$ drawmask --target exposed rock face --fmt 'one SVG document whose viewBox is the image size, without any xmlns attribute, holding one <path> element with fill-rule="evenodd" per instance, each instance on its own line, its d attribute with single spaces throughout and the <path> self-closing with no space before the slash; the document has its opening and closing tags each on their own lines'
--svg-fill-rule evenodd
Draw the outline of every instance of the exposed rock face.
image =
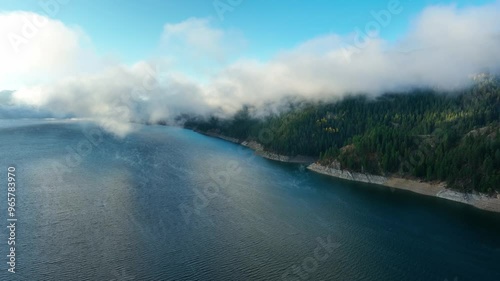
<svg viewBox="0 0 500 281">
<path fill-rule="evenodd" d="M 368 174 L 348 171 L 339 169 L 339 165 L 335 164 L 332 166 L 324 166 L 314 163 L 307 167 L 310 170 L 323 174 L 332 176 L 343 179 L 361 182 L 377 184 L 384 185 L 388 180 L 386 177 Z"/>
<path fill-rule="evenodd" d="M 349 171 L 340 169 L 340 163 L 334 163 L 329 166 L 324 166 L 317 163 L 313 163 L 307 167 L 309 170 L 323 174 L 343 179 L 355 181 L 382 185 L 393 188 L 411 191 L 417 193 L 441 198 L 470 205 L 480 209 L 496 212 L 500 212 L 500 195 L 493 196 L 489 196 L 482 194 L 468 194 L 448 189 L 446 187 L 445 183 L 431 183 L 395 177 L 387 177 Z"/>
<path fill-rule="evenodd" d="M 198 132 L 209 136 L 218 138 L 245 146 L 254 150 L 257 155 L 268 159 L 282 162 L 306 164 L 310 164 L 306 169 L 322 174 L 348 180 L 367 183 L 382 185 L 393 188 L 411 191 L 417 193 L 441 198 L 470 205 L 480 209 L 496 212 L 500 212 L 500 194 L 493 196 L 489 196 L 482 194 L 467 194 L 452 190 L 446 188 L 446 184 L 442 182 L 440 183 L 431 183 L 397 177 L 387 177 L 350 171 L 341 169 L 340 163 L 335 162 L 328 166 L 324 166 L 316 163 L 314 158 L 302 156 L 296 156 L 292 157 L 265 151 L 263 146 L 259 143 L 255 141 L 243 141 L 215 133 L 208 133 Z"/>
<path fill-rule="evenodd" d="M 219 134 L 211 132 L 206 132 L 196 131 L 198 132 L 206 135 L 209 136 L 222 139 L 227 141 L 235 143 L 240 144 L 240 141 L 238 139 L 229 137 Z"/>
<path fill-rule="evenodd" d="M 310 158 L 312 157 L 298 156 L 287 156 L 265 151 L 263 146 L 259 143 L 255 141 L 245 141 L 241 143 L 241 145 L 248 147 L 252 149 L 256 152 L 256 154 L 267 159 L 277 161 L 290 163 L 294 163 L 309 164 L 315 162 L 316 159 Z"/>
<path fill-rule="evenodd" d="M 263 151 L 263 146 L 259 143 L 255 141 L 245 141 L 240 144 L 242 145 L 252 149 L 256 151 Z"/>
</svg>

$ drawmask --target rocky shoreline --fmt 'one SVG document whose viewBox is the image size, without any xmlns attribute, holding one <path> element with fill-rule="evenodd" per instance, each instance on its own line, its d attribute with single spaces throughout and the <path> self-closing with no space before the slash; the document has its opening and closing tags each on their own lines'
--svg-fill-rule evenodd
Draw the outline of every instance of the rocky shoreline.
<svg viewBox="0 0 500 281">
<path fill-rule="evenodd" d="M 324 166 L 317 163 L 313 163 L 306 168 L 310 170 L 322 174 L 342 179 L 373 184 L 381 185 L 392 188 L 407 190 L 416 193 L 445 199 L 470 205 L 480 209 L 500 213 L 500 198 L 496 198 L 481 194 L 468 194 L 452 190 L 446 188 L 446 183 L 431 183 L 395 177 L 387 177 L 349 171 L 339 169 L 339 167 L 335 165 L 329 166 Z"/>
<path fill-rule="evenodd" d="M 432 183 L 395 177 L 387 177 L 363 173 L 349 171 L 340 169 L 339 163 L 328 166 L 319 165 L 314 158 L 303 156 L 298 156 L 292 157 L 265 151 L 262 145 L 255 141 L 241 141 L 237 139 L 214 133 L 208 133 L 197 131 L 196 132 L 212 137 L 218 138 L 244 146 L 254 150 L 256 154 L 264 158 L 276 161 L 288 163 L 307 164 L 307 169 L 317 173 L 351 181 L 361 182 L 380 185 L 392 188 L 410 191 L 416 193 L 445 199 L 470 205 L 483 210 L 500 213 L 500 194 L 496 198 L 481 194 L 469 194 L 463 193 L 446 188 L 446 183 Z"/>
<path fill-rule="evenodd" d="M 302 156 L 298 156 L 292 157 L 278 154 L 266 151 L 264 149 L 262 145 L 254 141 L 244 141 L 240 143 L 240 144 L 251 149 L 255 151 L 256 154 L 264 158 L 276 161 L 289 163 L 306 164 L 310 164 L 316 161 L 316 159 L 310 157 Z"/>
<path fill-rule="evenodd" d="M 228 137 L 217 133 L 194 130 L 195 132 L 212 137 L 217 138 L 244 146 L 254 150 L 256 154 L 264 158 L 271 160 L 288 163 L 305 164 L 310 165 L 308 164 L 314 163 L 317 159 L 311 157 L 303 156 L 297 156 L 293 157 L 287 156 L 265 151 L 263 146 L 259 143 L 255 141 L 241 141 L 235 138 Z"/>
</svg>

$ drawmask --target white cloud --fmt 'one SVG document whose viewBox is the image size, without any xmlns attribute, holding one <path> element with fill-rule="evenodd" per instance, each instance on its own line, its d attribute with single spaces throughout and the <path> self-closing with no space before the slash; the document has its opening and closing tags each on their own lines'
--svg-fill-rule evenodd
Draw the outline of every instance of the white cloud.
<svg viewBox="0 0 500 281">
<path fill-rule="evenodd" d="M 21 12 L 0 13 L 0 35 L 0 49 L 0 89 L 16 89 L 12 99 L 17 106 L 30 106 L 36 109 L 48 109 L 60 116 L 68 114 L 95 120 L 121 136 L 133 128 L 127 122 L 134 121 L 156 121 L 172 117 L 195 108 L 201 112 L 205 106 L 200 90 L 196 84 L 180 74 L 166 71 L 170 64 L 161 59 L 154 62 L 141 61 L 132 66 L 110 63 L 100 57 L 89 47 L 90 43 L 85 34 L 77 28 L 71 28 L 58 21 L 33 13 Z M 11 38 L 17 40 L 13 46 Z"/>
<path fill-rule="evenodd" d="M 500 62 L 500 2 L 489 5 L 459 9 L 455 6 L 434 6 L 426 8 L 415 21 L 409 33 L 396 44 L 391 44 L 378 37 L 369 37 L 362 48 L 357 48 L 352 41 L 353 36 L 328 35 L 312 39 L 291 50 L 284 52 L 267 62 L 253 61 L 242 61 L 235 63 L 219 74 L 212 86 L 212 103 L 221 104 L 231 110 L 243 103 L 262 104 L 271 99 L 277 100 L 288 95 L 296 95 L 311 99 L 329 99 L 345 95 L 350 92 L 362 92 L 370 94 L 379 94 L 384 91 L 403 89 L 412 86 L 422 86 L 437 87 L 447 90 L 452 90 L 468 85 L 468 75 L 486 70 L 498 73 Z"/>
<path fill-rule="evenodd" d="M 191 18 L 176 24 L 166 24 L 164 27 L 164 32 L 162 38 L 164 44 L 167 49 L 171 48 L 177 52 L 182 51 L 176 48 L 178 48 L 185 50 L 186 45 L 190 47 L 187 51 L 192 53 L 195 56 L 207 56 L 211 58 L 224 58 L 226 51 L 223 44 L 221 44 L 224 38 L 224 31 L 210 27 L 208 19 Z"/>
<path fill-rule="evenodd" d="M 161 38 L 162 59 L 140 62 L 133 66 L 115 65 L 101 66 L 95 58 L 91 68 L 102 69 L 92 74 L 62 75 L 66 70 L 78 69 L 82 62 L 77 59 L 81 53 L 90 53 L 89 57 L 97 58 L 81 45 L 81 32 L 65 26 L 59 22 L 50 20 L 43 32 L 47 32 L 47 38 L 41 36 L 31 45 L 26 45 L 28 58 L 14 57 L 0 52 L 1 59 L 17 65 L 14 75 L 38 78 L 46 74 L 59 76 L 58 82 L 31 84 L 14 93 L 17 102 L 48 108 L 56 112 L 70 113 L 82 117 L 93 117 L 123 135 L 128 129 L 127 122 L 131 120 L 153 121 L 171 118 L 181 113 L 197 112 L 201 114 L 220 109 L 230 113 L 240 108 L 242 104 L 251 104 L 259 106 L 271 101 L 278 101 L 287 96 L 296 96 L 309 99 L 332 99 L 342 97 L 347 93 L 360 92 L 374 95 L 411 86 L 433 86 L 445 89 L 454 89 L 465 86 L 468 82 L 468 75 L 488 69 L 498 74 L 500 63 L 500 2 L 493 4 L 460 8 L 453 6 L 431 6 L 424 10 L 414 21 L 411 30 L 395 44 L 376 37 L 369 38 L 361 49 L 353 45 L 353 35 L 343 36 L 332 34 L 314 38 L 292 49 L 279 53 L 269 61 L 241 59 L 221 68 L 210 80 L 202 83 L 178 69 L 183 70 L 179 63 L 191 65 L 196 63 L 197 59 L 209 61 L 208 66 L 222 58 L 239 44 L 241 37 L 213 27 L 207 19 L 191 19 L 175 24 L 167 24 Z M 12 15 L 0 14 L 0 23 L 8 22 L 10 27 L 22 25 L 22 14 L 16 13 L 13 21 Z M 0 74 L 8 73 L 9 68 L 1 65 Z M 7 46 L 2 42 L 2 50 Z"/>
<path fill-rule="evenodd" d="M 246 43 L 242 35 L 238 32 L 234 30 L 225 30 L 215 27 L 210 19 L 204 18 L 190 18 L 179 23 L 169 23 L 165 25 L 161 36 L 160 55 L 167 58 L 176 68 L 199 78 L 204 78 L 212 74 L 230 60 L 244 48 Z"/>
<path fill-rule="evenodd" d="M 96 74 L 73 77 L 63 79 L 59 82 L 33 87 L 21 88 L 14 93 L 13 97 L 17 104 L 27 104 L 42 108 L 46 108 L 59 113 L 73 114 L 79 117 L 93 119 L 111 131 L 119 135 L 124 135 L 133 128 L 128 122 L 152 122 L 171 119 L 184 112 L 193 113 L 194 108 L 199 112 L 206 113 L 207 107 L 204 103 L 200 90 L 196 85 L 185 78 L 163 73 L 154 65 L 144 62 L 140 62 L 131 67 L 123 66 L 114 66 Z"/>
<path fill-rule="evenodd" d="M 92 51 L 83 47 L 90 44 L 85 34 L 78 27 L 70 28 L 60 22 L 35 13 L 19 12 L 0 13 L 0 65 L 0 87 L 5 88 L 14 88 L 20 85 L 33 85 L 54 80 L 62 76 L 91 70 L 96 62 Z"/>
</svg>

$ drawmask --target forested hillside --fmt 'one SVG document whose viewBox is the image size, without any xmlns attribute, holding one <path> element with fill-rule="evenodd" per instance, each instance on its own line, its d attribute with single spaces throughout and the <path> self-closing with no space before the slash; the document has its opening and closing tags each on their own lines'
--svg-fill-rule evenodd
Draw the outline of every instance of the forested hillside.
<svg viewBox="0 0 500 281">
<path fill-rule="evenodd" d="M 185 127 L 206 132 L 212 132 L 243 140 L 255 140 L 263 144 L 266 150 L 290 156 L 301 155 L 317 157 L 324 166 L 337 160 L 343 169 L 365 172 L 382 175 L 395 175 L 431 181 L 446 181 L 449 187 L 463 191 L 491 192 L 500 190 L 500 84 L 497 78 L 483 75 L 471 88 L 459 92 L 443 93 L 432 90 L 414 90 L 408 93 L 389 93 L 376 98 L 359 95 L 347 97 L 339 101 L 330 103 L 292 103 L 289 110 L 278 114 L 271 114 L 263 118 L 252 117 L 254 109 L 250 107 L 244 107 L 230 119 L 189 117 L 185 123 Z"/>
</svg>

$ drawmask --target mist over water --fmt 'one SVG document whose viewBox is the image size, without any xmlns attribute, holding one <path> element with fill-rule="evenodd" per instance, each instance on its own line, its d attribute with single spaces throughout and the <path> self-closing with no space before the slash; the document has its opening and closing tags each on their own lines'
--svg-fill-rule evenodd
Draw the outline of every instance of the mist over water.
<svg viewBox="0 0 500 281">
<path fill-rule="evenodd" d="M 500 217 L 468 206 L 381 187 L 342 181 L 308 172 L 303 166 L 278 163 L 259 158 L 246 148 L 179 128 L 155 126 L 138 126 L 134 132 L 122 138 L 109 134 L 90 123 L 75 121 L 8 120 L 0 122 L 0 154 L 4 171 L 9 164 L 17 168 L 17 274 L 7 274 L 6 256 L 7 244 L 0 247 L 4 262 L 0 268 L 0 280 L 301 280 L 340 280 L 500 280 L 498 265 L 500 258 Z M 6 222 L 7 211 L 0 211 L 0 220 Z M 316 256 L 316 249 L 329 242 L 331 247 L 322 248 Z M 1 188 L 0 197 L 6 199 L 6 188 Z"/>
</svg>

